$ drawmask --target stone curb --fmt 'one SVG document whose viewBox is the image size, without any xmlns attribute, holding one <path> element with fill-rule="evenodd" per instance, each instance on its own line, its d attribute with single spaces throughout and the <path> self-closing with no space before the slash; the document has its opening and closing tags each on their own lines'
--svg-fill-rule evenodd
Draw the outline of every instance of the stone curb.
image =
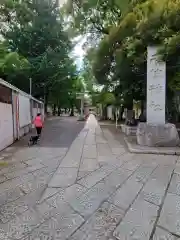
<svg viewBox="0 0 180 240">
<path fill-rule="evenodd" d="M 153 148 L 146 146 L 144 146 L 144 149 L 140 149 L 141 146 L 137 145 L 139 144 L 134 145 L 136 144 L 131 144 L 126 136 L 125 138 L 124 136 L 124 139 L 127 145 L 129 152 L 133 153 L 142 154 L 150 154 L 167 155 L 175 155 L 180 156 L 180 147 L 178 150 L 177 147 L 172 147 L 168 149 L 165 148 L 167 147 L 161 148 Z"/>
</svg>

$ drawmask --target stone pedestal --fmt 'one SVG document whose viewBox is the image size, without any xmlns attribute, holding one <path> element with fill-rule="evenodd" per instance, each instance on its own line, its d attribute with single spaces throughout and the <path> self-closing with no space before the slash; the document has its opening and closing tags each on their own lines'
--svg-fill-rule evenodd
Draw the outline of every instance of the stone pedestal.
<svg viewBox="0 0 180 240">
<path fill-rule="evenodd" d="M 166 123 L 168 124 L 160 124 L 160 125 L 144 123 L 139 123 L 136 134 L 137 136 L 137 143 L 140 145 L 145 146 L 156 147 L 154 146 L 163 147 L 174 147 L 178 145 L 179 145 L 179 136 L 176 128 L 174 124 Z"/>
<path fill-rule="evenodd" d="M 121 128 L 122 132 L 126 134 L 128 136 L 136 136 L 137 126 L 130 126 L 123 124 L 122 123 Z"/>
</svg>

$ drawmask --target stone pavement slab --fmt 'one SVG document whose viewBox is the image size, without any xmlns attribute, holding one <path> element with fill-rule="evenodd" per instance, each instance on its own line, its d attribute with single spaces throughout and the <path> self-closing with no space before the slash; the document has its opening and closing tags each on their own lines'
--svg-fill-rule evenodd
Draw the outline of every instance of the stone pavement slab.
<svg viewBox="0 0 180 240">
<path fill-rule="evenodd" d="M 173 173 L 172 179 L 170 185 L 168 189 L 168 192 L 173 193 L 180 196 L 180 175 L 175 173 L 174 175 Z"/>
<path fill-rule="evenodd" d="M 73 208 L 74 209 L 86 218 L 92 214 L 101 204 L 104 201 L 125 181 L 129 176 L 132 173 L 129 171 L 115 170 L 110 174 L 95 185 L 92 187 L 78 198 L 70 203 Z"/>
<path fill-rule="evenodd" d="M 97 184 L 85 193 L 75 200 L 70 202 L 70 204 L 75 211 L 79 213 L 80 213 L 80 215 L 86 218 L 87 218 L 93 214 L 95 210 L 97 210 L 103 201 L 105 201 L 112 192 L 112 191 L 103 181 L 98 183 Z"/>
<path fill-rule="evenodd" d="M 43 193 L 40 200 L 39 201 L 40 203 L 44 201 L 45 200 L 46 200 L 51 197 L 58 193 L 60 190 L 59 188 L 53 188 L 47 187 Z"/>
<path fill-rule="evenodd" d="M 79 184 L 84 186 L 88 188 L 90 188 L 96 184 L 98 182 L 104 178 L 111 173 L 114 169 L 113 167 L 105 166 L 104 166 L 100 168 L 86 176 L 77 182 L 79 183 Z"/>
<path fill-rule="evenodd" d="M 85 239 L 92 240 L 97 239 L 101 240 L 108 239 L 108 237 L 111 237 L 111 234 L 120 220 L 123 218 L 123 212 L 115 206 L 114 205 L 107 202 L 104 202 L 100 208 L 93 214 L 91 218 L 86 221 L 71 238 L 71 240 L 87 240 Z"/>
<path fill-rule="evenodd" d="M 129 171 L 133 171 L 137 170 L 142 163 L 141 159 L 137 159 L 135 162 L 133 159 L 131 160 L 124 162 L 122 166 L 121 167 L 121 168 L 131 170 Z"/>
<path fill-rule="evenodd" d="M 93 171 L 83 171 L 79 170 L 77 180 L 79 180 L 88 175 Z"/>
<path fill-rule="evenodd" d="M 177 238 L 171 234 L 164 230 L 158 227 L 157 226 L 155 233 L 153 237 L 153 240 L 176 240 L 180 238 Z"/>
<path fill-rule="evenodd" d="M 156 165 L 151 164 L 151 165 L 144 163 L 142 164 L 141 164 L 139 168 L 135 171 L 131 179 L 132 180 L 137 182 L 141 182 L 143 183 L 147 182 L 147 181 L 152 173 L 154 172 L 157 167 Z"/>
<path fill-rule="evenodd" d="M 63 167 L 76 167 L 78 168 L 80 162 L 82 151 L 81 149 L 77 148 L 75 152 L 74 150 L 73 150 L 69 152 L 66 155 L 62 160 L 61 165 Z M 77 149 L 79 149 L 79 151 L 77 151 Z"/>
<path fill-rule="evenodd" d="M 121 209 L 125 211 L 127 211 L 142 188 L 143 187 L 142 183 L 137 182 L 132 180 L 133 179 L 128 179 L 121 187 L 107 200 L 117 206 Z"/>
<path fill-rule="evenodd" d="M 0 215 L 0 239 L 5 240 L 117 240 L 133 239 L 152 240 L 166 239 L 175 240 L 180 239 L 179 223 L 180 219 L 179 209 L 180 161 L 179 156 L 173 156 L 149 154 L 139 154 L 129 153 L 122 139 L 118 129 L 114 130 L 105 126 L 101 129 L 93 115 L 91 115 L 85 125 L 70 118 L 51 120 L 48 127 L 44 129 L 45 133 L 41 143 L 35 147 L 29 148 L 25 145 L 18 147 L 18 150 L 7 151 L 8 156 L 2 158 L 9 164 L 0 169 Z M 46 137 L 49 130 L 50 137 Z"/>
<path fill-rule="evenodd" d="M 45 239 L 47 239 L 60 240 L 58 239 L 64 240 L 68 238 L 79 226 L 81 226 L 84 221 L 84 219 L 67 206 L 59 210 L 59 212 L 53 216 L 53 217 L 46 221 L 37 228 L 26 237 L 25 240 Z"/>
<path fill-rule="evenodd" d="M 134 203 L 127 213 L 124 218 L 115 230 L 114 232 L 114 236 L 119 240 L 124 239 L 134 240 L 135 239 L 142 240 L 146 239 L 150 239 L 154 224 L 158 214 L 158 207 L 152 204 L 142 200 L 138 200 L 134 202 Z"/>
<path fill-rule="evenodd" d="M 171 193 L 167 193 L 160 217 L 158 223 L 158 225 L 162 227 L 171 233 L 175 234 L 180 236 L 180 200 L 180 196 Z"/>
<path fill-rule="evenodd" d="M 126 153 L 126 149 L 118 147 L 112 147 L 111 150 L 114 155 L 121 155 L 125 153 Z"/>
<path fill-rule="evenodd" d="M 7 232 L 9 237 L 16 240 L 20 239 L 29 233 L 38 226 L 45 220 L 35 212 L 36 211 L 31 209 L 13 219 L 4 226 L 0 226 L 5 232 Z"/>
<path fill-rule="evenodd" d="M 97 135 L 96 136 L 96 143 L 99 144 L 107 144 L 107 140 L 103 138 L 105 137 Z"/>
<path fill-rule="evenodd" d="M 73 185 L 65 189 L 60 189 L 57 194 L 55 194 L 51 197 L 50 198 L 46 198 L 46 202 L 50 205 L 58 209 L 64 208 L 63 207 L 63 205 L 67 203 L 71 203 L 73 200 L 77 200 L 81 195 L 87 191 L 87 188 L 84 187 L 80 185 L 76 184 Z"/>
<path fill-rule="evenodd" d="M 59 168 L 56 172 L 49 184 L 48 186 L 51 187 L 55 188 L 60 187 L 67 187 L 75 183 L 77 176 L 78 169 L 76 168 L 66 168 L 62 167 L 64 168 Z"/>
<path fill-rule="evenodd" d="M 141 196 L 147 201 L 152 203 L 156 205 L 160 205 L 161 204 L 167 188 L 168 184 L 170 180 L 173 169 L 173 167 L 169 166 L 158 166 L 155 170 L 151 175 L 149 179 L 145 185 L 142 191 Z"/>
<path fill-rule="evenodd" d="M 27 210 L 28 210 L 28 205 L 24 200 L 26 199 L 21 199 L 23 198 L 19 199 L 15 201 L 8 203 L 0 207 L 0 218 L 1 222 L 5 223 L 12 219 L 13 217 L 14 216 L 19 215 Z"/>
<path fill-rule="evenodd" d="M 9 239 L 8 234 L 1 229 L 0 232 L 0 239 L 6 240 L 10 240 L 10 237 Z"/>
<path fill-rule="evenodd" d="M 79 171 L 94 171 L 99 168 L 99 164 L 98 163 L 97 158 L 86 158 L 82 157 L 80 165 L 80 167 Z"/>
<path fill-rule="evenodd" d="M 97 146 L 97 150 L 98 156 L 112 156 L 112 152 L 108 144 L 106 144 L 98 143 Z"/>
<path fill-rule="evenodd" d="M 90 159 L 95 158 L 97 157 L 97 150 L 96 145 L 84 145 L 82 157 L 85 158 L 92 158 Z"/>
</svg>

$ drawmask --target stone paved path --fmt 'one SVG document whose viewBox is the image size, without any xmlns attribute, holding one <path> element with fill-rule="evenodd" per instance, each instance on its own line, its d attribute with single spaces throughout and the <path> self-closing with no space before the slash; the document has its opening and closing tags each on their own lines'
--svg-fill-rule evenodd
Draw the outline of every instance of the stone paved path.
<svg viewBox="0 0 180 240">
<path fill-rule="evenodd" d="M 0 240 L 92 240 L 147 240 L 177 240 L 180 235 L 180 159 L 175 156 L 132 154 L 128 153 L 122 141 L 118 141 L 111 132 L 105 128 L 101 129 L 94 117 L 90 117 L 84 128 L 80 131 L 82 123 L 74 122 L 76 130 L 72 130 L 75 136 L 79 129 L 79 133 L 69 148 L 61 145 L 58 135 L 58 120 L 51 127 L 53 131 L 50 147 L 47 140 L 42 140 L 42 145 L 34 148 L 21 148 L 12 155 L 11 165 L 0 170 L 0 222 Z M 72 122 L 64 121 L 65 126 L 70 126 Z"/>
</svg>

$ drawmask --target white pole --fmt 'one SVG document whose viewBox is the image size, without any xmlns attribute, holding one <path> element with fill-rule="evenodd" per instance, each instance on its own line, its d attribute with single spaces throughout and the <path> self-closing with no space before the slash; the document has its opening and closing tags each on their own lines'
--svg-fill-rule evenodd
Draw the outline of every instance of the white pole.
<svg viewBox="0 0 180 240">
<path fill-rule="evenodd" d="M 30 77 L 30 97 L 32 94 L 32 79 Z"/>
<path fill-rule="evenodd" d="M 81 118 L 83 118 L 83 96 L 81 99 Z"/>
</svg>

